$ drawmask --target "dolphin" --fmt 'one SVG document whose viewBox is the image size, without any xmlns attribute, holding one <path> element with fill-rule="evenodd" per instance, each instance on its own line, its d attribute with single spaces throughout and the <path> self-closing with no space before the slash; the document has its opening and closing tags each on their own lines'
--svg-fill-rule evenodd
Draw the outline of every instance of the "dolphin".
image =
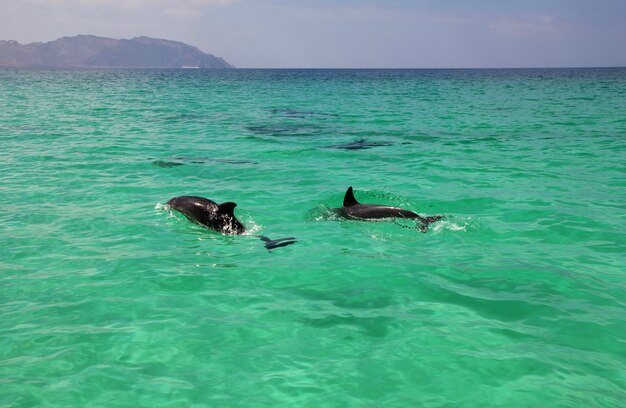
<svg viewBox="0 0 626 408">
<path fill-rule="evenodd" d="M 342 208 L 338 210 L 342 216 L 349 219 L 363 220 L 393 218 L 402 218 L 415 219 L 419 221 L 418 227 L 422 233 L 428 230 L 428 225 L 441 219 L 443 217 L 439 215 L 423 217 L 411 211 L 395 207 L 376 204 L 362 204 L 358 202 L 354 196 L 352 187 L 349 187 L 345 194 Z"/>
<path fill-rule="evenodd" d="M 325 148 L 332 149 L 355 150 L 360 150 L 369 149 L 373 147 L 386 146 L 393 145 L 394 143 L 389 141 L 377 142 L 368 141 L 364 139 L 359 139 L 352 142 L 342 144 L 325 146 Z"/>
<path fill-rule="evenodd" d="M 199 224 L 219 232 L 233 235 L 245 233 L 245 228 L 242 223 L 238 221 L 234 215 L 234 208 L 238 205 L 233 202 L 226 202 L 219 204 L 206 198 L 195 196 L 180 196 L 170 199 L 167 203 L 171 208 L 181 213 L 191 220 Z"/>
<path fill-rule="evenodd" d="M 176 157 L 170 157 L 166 159 L 162 160 L 156 160 L 152 161 L 152 164 L 159 167 L 166 168 L 176 167 L 185 165 L 186 163 L 197 164 L 209 164 L 212 162 L 230 164 L 257 164 L 256 162 L 248 160 L 241 160 L 225 159 L 210 157 L 182 157 L 178 156 Z"/>
<path fill-rule="evenodd" d="M 170 199 L 167 203 L 171 208 L 181 213 L 192 221 L 221 233 L 232 235 L 239 235 L 245 233 L 245 226 L 234 216 L 234 208 L 238 205 L 233 202 L 226 202 L 219 204 L 207 198 L 195 196 L 180 196 Z M 298 241 L 293 237 L 272 240 L 264 236 L 256 236 L 265 242 L 265 248 L 269 251 L 276 248 L 290 245 Z"/>
</svg>

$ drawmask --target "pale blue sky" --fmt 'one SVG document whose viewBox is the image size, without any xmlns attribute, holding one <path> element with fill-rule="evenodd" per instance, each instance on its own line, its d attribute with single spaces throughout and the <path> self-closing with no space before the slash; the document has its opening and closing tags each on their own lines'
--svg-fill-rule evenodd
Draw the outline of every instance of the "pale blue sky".
<svg viewBox="0 0 626 408">
<path fill-rule="evenodd" d="M 366 68 L 501 67 L 626 66 L 626 0 L 388 0 L 321 0 L 315 1 L 289 0 L 0 0 L 0 39 L 22 42 L 48 41 L 64 36 L 88 34 L 118 38 L 129 38 L 142 35 L 182 41 L 224 58 L 238 67 L 362 67 Z"/>
</svg>

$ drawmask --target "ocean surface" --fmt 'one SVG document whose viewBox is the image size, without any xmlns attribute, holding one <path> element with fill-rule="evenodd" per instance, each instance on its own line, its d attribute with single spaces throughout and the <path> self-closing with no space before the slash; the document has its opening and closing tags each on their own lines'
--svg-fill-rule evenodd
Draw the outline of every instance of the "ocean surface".
<svg viewBox="0 0 626 408">
<path fill-rule="evenodd" d="M 0 407 L 624 407 L 626 389 L 626 69 L 443 70 L 0 70 Z M 249 231 L 242 236 L 222 235 L 195 224 L 164 206 L 171 197 L 196 194 L 219 202 L 236 201 L 235 213 Z M 444 215 L 423 234 L 412 220 L 348 221 L 336 215 L 349 185 L 360 202 L 394 205 L 425 215 Z M 256 236 L 297 237 L 296 244 L 268 251 Z"/>
</svg>

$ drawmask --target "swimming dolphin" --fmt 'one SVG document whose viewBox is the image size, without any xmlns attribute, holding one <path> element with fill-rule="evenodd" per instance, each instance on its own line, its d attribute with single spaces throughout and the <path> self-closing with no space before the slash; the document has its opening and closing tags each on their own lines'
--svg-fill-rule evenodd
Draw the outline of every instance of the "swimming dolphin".
<svg viewBox="0 0 626 408">
<path fill-rule="evenodd" d="M 439 215 L 433 216 L 423 217 L 411 211 L 395 207 L 376 204 L 362 204 L 358 202 L 354 196 L 352 187 L 349 187 L 346 192 L 340 214 L 346 218 L 351 219 L 364 220 L 373 219 L 396 218 L 400 218 L 417 219 L 420 223 L 418 226 L 421 232 L 426 232 L 430 223 L 440 220 L 443 217 Z"/>
<path fill-rule="evenodd" d="M 377 142 L 368 141 L 364 139 L 358 139 L 358 140 L 344 144 L 334 145 L 325 146 L 325 148 L 332 149 L 355 150 L 360 150 L 369 149 L 373 147 L 386 146 L 393 145 L 394 143 L 389 141 Z"/>
<path fill-rule="evenodd" d="M 234 215 L 234 208 L 238 205 L 233 202 L 227 202 L 220 204 L 206 198 L 195 196 L 180 196 L 170 199 L 167 203 L 171 208 L 181 213 L 191 220 L 199 224 L 224 234 L 238 235 L 245 233 L 245 227 Z M 296 238 L 292 237 L 272 240 L 264 236 L 256 236 L 265 242 L 265 248 L 269 251 L 276 248 L 286 246 L 297 242 Z"/>
<path fill-rule="evenodd" d="M 152 164 L 159 167 L 166 168 L 176 167 L 185 165 L 186 163 L 197 164 L 211 164 L 212 162 L 230 164 L 257 164 L 256 162 L 248 160 L 240 160 L 226 159 L 211 157 L 185 157 L 177 156 L 175 157 L 169 157 L 165 159 L 161 160 L 156 160 L 152 161 Z"/>
<path fill-rule="evenodd" d="M 183 214 L 192 221 L 209 228 L 225 234 L 241 234 L 245 232 L 245 227 L 235 217 L 233 211 L 237 204 L 233 202 L 227 202 L 220 204 L 206 198 L 195 196 L 180 196 L 170 199 L 167 203 L 171 208 Z"/>
</svg>

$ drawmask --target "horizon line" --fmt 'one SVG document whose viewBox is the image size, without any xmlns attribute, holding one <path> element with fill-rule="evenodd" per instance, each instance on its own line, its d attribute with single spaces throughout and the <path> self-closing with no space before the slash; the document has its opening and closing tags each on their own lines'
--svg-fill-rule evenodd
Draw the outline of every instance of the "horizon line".
<svg viewBox="0 0 626 408">
<path fill-rule="evenodd" d="M 511 70 L 521 70 L 528 69 L 532 70 L 547 69 L 621 69 L 626 68 L 626 65 L 622 66 L 614 66 L 610 65 L 602 66 L 540 66 L 518 67 L 513 66 L 501 67 L 242 67 L 220 68 L 180 67 L 85 67 L 79 66 L 71 67 L 49 66 L 20 66 L 0 65 L 0 69 L 37 69 L 60 70 L 97 70 L 101 69 L 110 70 L 131 70 L 135 69 L 148 70 L 188 70 L 192 71 L 197 70 L 498 70 L 502 69 Z"/>
</svg>

